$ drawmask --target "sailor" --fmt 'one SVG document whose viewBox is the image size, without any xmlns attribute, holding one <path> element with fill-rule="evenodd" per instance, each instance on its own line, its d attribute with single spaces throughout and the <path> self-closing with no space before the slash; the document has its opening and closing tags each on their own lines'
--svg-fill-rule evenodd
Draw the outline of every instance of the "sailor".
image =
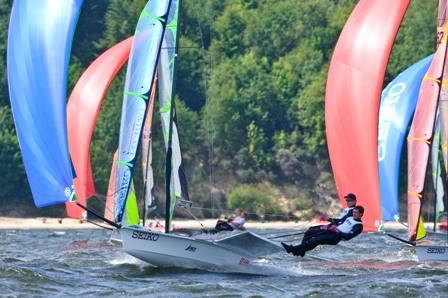
<svg viewBox="0 0 448 298">
<path fill-rule="evenodd" d="M 246 220 L 245 219 L 246 213 L 242 210 L 240 210 L 239 214 L 236 218 L 229 222 L 229 224 L 234 230 L 238 229 L 239 230 L 245 230 L 244 225 Z"/>
<path fill-rule="evenodd" d="M 245 229 L 244 225 L 246 220 L 245 219 L 246 214 L 243 210 L 239 209 L 236 210 L 236 214 L 237 216 L 233 219 L 229 219 L 228 221 L 218 220 L 218 221 L 215 227 L 215 230 L 219 231 L 223 231 L 227 230 L 231 231 L 236 230 L 245 230 Z"/>
<path fill-rule="evenodd" d="M 357 202 L 356 195 L 352 193 L 349 193 L 344 197 L 347 204 L 347 207 L 342 211 L 341 215 L 337 218 L 329 218 L 324 216 L 320 216 L 319 219 L 321 221 L 328 221 L 332 223 L 334 225 L 339 225 L 343 223 L 348 217 L 352 217 L 353 215 L 353 209 L 356 205 Z"/>
<path fill-rule="evenodd" d="M 328 245 L 336 245 L 342 240 L 349 240 L 360 234 L 363 229 L 363 227 L 361 219 L 364 213 L 364 208 L 361 206 L 355 206 L 352 211 L 352 216 L 345 219 L 343 223 L 339 225 L 330 224 L 321 226 L 318 230 L 314 227 L 307 230 L 301 244 L 296 246 L 286 244 L 281 242 L 282 245 L 288 253 L 294 253 L 292 255 L 304 257 L 306 252 L 313 249 L 319 245 L 327 244 Z"/>
</svg>

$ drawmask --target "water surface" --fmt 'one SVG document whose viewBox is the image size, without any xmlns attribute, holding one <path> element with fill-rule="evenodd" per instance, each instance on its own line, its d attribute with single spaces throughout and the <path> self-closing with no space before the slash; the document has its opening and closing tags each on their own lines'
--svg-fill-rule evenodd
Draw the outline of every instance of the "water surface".
<svg viewBox="0 0 448 298">
<path fill-rule="evenodd" d="M 255 264 L 261 274 L 238 274 L 171 268 L 165 269 L 152 267 L 124 253 L 119 246 L 109 243 L 110 232 L 102 229 L 89 229 L 87 230 L 0 230 L 0 292 L 2 297 L 57 297 L 61 296 L 92 297 L 294 297 L 306 296 L 317 297 L 408 297 L 448 297 L 448 263 L 418 263 L 414 248 L 408 246 L 383 234 L 363 234 L 348 242 L 342 242 L 335 246 L 320 246 L 303 258 L 284 253 L 279 253 L 260 260 Z M 264 229 L 255 231 L 268 237 L 282 231 Z M 405 232 L 393 232 L 405 239 Z"/>
</svg>

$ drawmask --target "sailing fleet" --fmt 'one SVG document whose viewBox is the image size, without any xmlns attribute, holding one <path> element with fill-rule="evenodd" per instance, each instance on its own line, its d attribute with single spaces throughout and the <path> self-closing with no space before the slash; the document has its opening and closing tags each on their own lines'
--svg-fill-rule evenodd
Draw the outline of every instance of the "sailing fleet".
<svg viewBox="0 0 448 298">
<path fill-rule="evenodd" d="M 100 106 L 109 85 L 124 63 L 128 61 L 123 97 L 119 144 L 114 160 L 107 199 L 108 207 L 104 216 L 95 214 L 114 226 L 125 252 L 154 266 L 196 268 L 229 268 L 234 271 L 245 271 L 257 258 L 283 251 L 280 245 L 251 231 L 237 232 L 207 238 L 176 234 L 171 229 L 175 207 L 187 208 L 191 206 L 182 160 L 174 97 L 175 91 L 181 0 L 166 0 L 148 1 L 140 15 L 134 35 L 113 47 L 96 59 L 79 80 L 66 104 L 66 86 L 71 43 L 83 0 L 60 1 L 44 0 L 38 2 L 17 0 L 13 4 L 9 31 L 7 64 L 11 106 L 25 166 L 36 207 L 66 203 L 68 216 L 83 219 L 88 211 L 87 198 L 95 194 L 89 151 L 91 138 Z M 408 138 L 408 242 L 416 244 L 419 260 L 448 260 L 448 246 L 446 237 L 437 244 L 429 243 L 420 212 L 425 199 L 425 174 L 431 150 L 442 148 L 445 176 L 447 167 L 448 95 L 446 87 L 446 51 L 447 47 L 446 0 L 440 0 L 438 34 L 440 38 L 436 52 L 407 69 L 382 92 L 385 71 L 394 39 L 410 1 L 360 0 L 343 29 L 333 54 L 328 75 L 325 103 L 325 115 L 329 153 L 340 198 L 353 191 L 367 211 L 363 219 L 365 232 L 383 231 L 383 221 L 398 221 L 398 173 L 400 156 L 406 130 L 413 118 Z M 166 150 L 165 181 L 165 230 L 151 230 L 140 224 L 133 184 L 138 153 L 142 149 L 146 195 L 143 219 L 154 207 L 152 172 L 151 128 L 156 87 L 158 89 L 162 126 Z M 38 29 L 37 18 L 52 20 L 44 31 Z M 438 125 L 441 145 L 432 146 Z"/>
</svg>

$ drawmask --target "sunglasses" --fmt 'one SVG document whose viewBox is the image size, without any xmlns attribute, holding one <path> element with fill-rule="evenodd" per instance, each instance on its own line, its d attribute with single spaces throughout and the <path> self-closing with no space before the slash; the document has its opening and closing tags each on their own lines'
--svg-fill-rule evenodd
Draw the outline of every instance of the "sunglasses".
<svg viewBox="0 0 448 298">
<path fill-rule="evenodd" d="M 350 199 L 346 199 L 346 202 L 354 201 L 356 200 Z"/>
</svg>

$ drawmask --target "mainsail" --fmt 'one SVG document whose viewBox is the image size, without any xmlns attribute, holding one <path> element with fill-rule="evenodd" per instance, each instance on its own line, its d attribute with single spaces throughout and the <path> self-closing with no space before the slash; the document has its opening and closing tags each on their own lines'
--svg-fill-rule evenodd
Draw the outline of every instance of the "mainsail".
<svg viewBox="0 0 448 298">
<path fill-rule="evenodd" d="M 128 66 L 125 87 L 123 102 L 119 144 L 118 150 L 117 173 L 115 197 L 115 223 L 121 223 L 135 167 L 138 149 L 142 133 L 149 98 L 155 76 L 155 72 L 170 7 L 171 1 L 167 0 L 159 0 L 157 1 L 149 1 L 143 10 L 140 16 L 135 33 Z"/>
<path fill-rule="evenodd" d="M 439 2 L 439 18 L 440 22 L 437 30 L 438 42 L 439 44 L 431 65 L 422 83 L 419 97 L 414 116 L 408 137 L 408 237 L 410 241 L 415 241 L 421 239 L 426 235 L 421 216 L 421 211 L 425 187 L 425 179 L 428 161 L 434 134 L 435 121 L 440 93 L 445 76 L 444 71 L 446 61 L 447 43 L 448 23 L 445 22 L 445 14 L 446 5 L 444 0 Z"/>
<path fill-rule="evenodd" d="M 33 1 L 15 0 L 12 8 L 8 38 L 7 65 L 9 88 L 12 110 L 27 175 L 35 203 L 38 207 L 67 202 L 75 199 L 72 170 L 68 147 L 66 116 L 66 101 L 67 75 L 72 39 L 83 0 L 67 0 L 53 1 L 49 0 Z"/>
<path fill-rule="evenodd" d="M 366 211 L 363 218 L 364 231 L 379 231 L 382 222 L 380 200 L 378 169 L 378 112 L 383 80 L 389 55 L 401 21 L 408 6 L 409 0 L 394 1 L 386 0 L 361 0 L 355 8 L 343 29 L 332 57 L 327 81 L 325 107 L 325 116 L 328 147 L 334 175 L 339 195 L 343 206 L 347 206 L 342 198 L 348 193 L 355 193 L 358 198 L 358 203 L 364 206 Z"/>
<path fill-rule="evenodd" d="M 86 207 L 86 199 L 95 193 L 90 162 L 90 157 L 89 152 L 91 139 L 101 104 L 109 86 L 119 70 L 128 59 L 133 38 L 131 37 L 114 46 L 98 57 L 86 70 L 80 78 L 74 88 L 67 104 L 67 117 L 69 150 L 76 176 L 74 182 L 77 198 L 77 202 Z M 66 203 L 67 216 L 75 218 L 83 218 L 85 210 L 79 207 L 74 203 Z"/>
<path fill-rule="evenodd" d="M 378 159 L 380 191 L 382 211 L 382 216 L 384 221 L 399 221 L 398 196 L 398 187 L 400 160 L 403 145 L 407 132 L 408 127 L 416 106 L 421 82 L 432 60 L 434 55 L 430 55 L 414 64 L 398 75 L 382 92 L 379 114 L 378 137 Z"/>
<path fill-rule="evenodd" d="M 189 200 L 185 175 L 183 170 L 180 145 L 177 125 L 174 101 L 175 69 L 177 62 L 177 50 L 180 1 L 174 0 L 171 6 L 168 21 L 167 29 L 163 40 L 158 67 L 159 83 L 159 99 L 161 110 L 162 127 L 167 150 L 166 185 L 166 193 L 170 195 L 166 200 L 166 221 L 165 225 L 167 232 L 171 225 L 172 217 L 177 198 L 179 198 L 179 203 L 188 204 Z"/>
</svg>

